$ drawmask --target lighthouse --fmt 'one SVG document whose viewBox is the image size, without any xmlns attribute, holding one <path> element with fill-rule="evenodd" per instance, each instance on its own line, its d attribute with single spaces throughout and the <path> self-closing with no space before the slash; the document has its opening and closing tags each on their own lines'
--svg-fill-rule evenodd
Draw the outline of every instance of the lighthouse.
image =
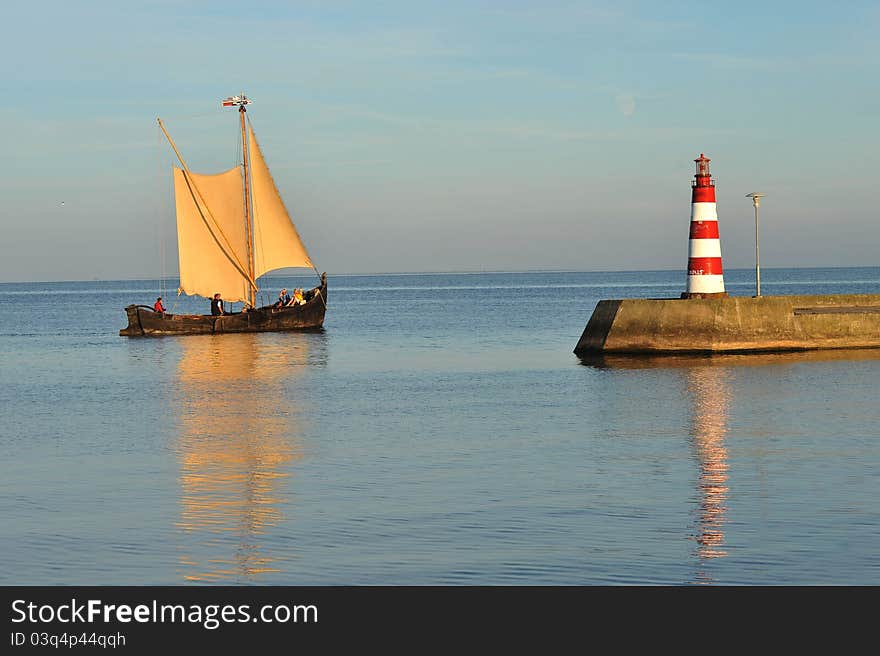
<svg viewBox="0 0 880 656">
<path fill-rule="evenodd" d="M 692 191 L 687 287 L 680 298 L 628 298 L 599 300 L 574 350 L 585 364 L 602 367 L 632 367 L 635 355 L 669 355 L 790 351 L 841 348 L 880 348 L 880 294 L 771 296 L 729 296 L 724 287 L 714 184 L 709 171 L 710 159 L 701 154 L 696 161 L 696 173 Z"/>
<path fill-rule="evenodd" d="M 708 298 L 729 296 L 724 288 L 722 263 L 715 195 L 715 185 L 709 170 L 710 159 L 701 153 L 700 157 L 695 159 L 696 169 L 695 179 L 692 185 L 692 194 L 687 281 L 686 291 L 682 294 L 682 298 Z"/>
</svg>

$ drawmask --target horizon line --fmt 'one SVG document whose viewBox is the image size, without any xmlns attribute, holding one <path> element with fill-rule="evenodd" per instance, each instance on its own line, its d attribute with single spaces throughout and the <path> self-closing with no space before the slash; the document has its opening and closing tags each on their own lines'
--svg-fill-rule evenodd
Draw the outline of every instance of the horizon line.
<svg viewBox="0 0 880 656">
<path fill-rule="evenodd" d="M 670 269 L 579 269 L 561 268 L 563 269 L 478 270 L 373 272 L 341 272 L 332 274 L 328 273 L 328 277 L 335 276 L 363 277 L 368 276 L 408 276 L 431 275 L 482 275 L 505 274 L 590 273 L 661 273 L 684 272 L 680 268 Z M 179 276 L 164 276 L 80 279 L 82 278 L 5 281 L 0 281 L 0 284 L 63 283 L 70 282 L 125 282 L 161 280 L 162 281 L 179 280 Z M 849 269 L 880 268 L 880 263 L 870 265 L 845 265 L 781 267 L 762 267 L 762 270 L 800 270 L 823 269 Z M 288 273 L 286 274 L 266 274 L 262 279 L 275 279 L 296 276 L 305 276 L 307 273 Z M 726 271 L 754 271 L 754 267 L 730 267 Z"/>
</svg>

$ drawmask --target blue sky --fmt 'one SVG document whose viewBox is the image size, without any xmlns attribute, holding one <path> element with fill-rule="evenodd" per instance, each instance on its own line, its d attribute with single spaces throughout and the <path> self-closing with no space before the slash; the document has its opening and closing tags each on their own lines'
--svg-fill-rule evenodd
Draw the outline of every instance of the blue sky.
<svg viewBox="0 0 880 656">
<path fill-rule="evenodd" d="M 703 151 L 713 160 L 725 267 L 753 266 L 753 216 L 748 191 L 767 193 L 761 208 L 762 267 L 879 265 L 880 223 L 873 191 L 880 162 L 880 38 L 880 6 L 875 2 L 826 3 L 558 2 L 30 2 L 5 8 L 0 76 L 7 96 L 0 113 L 7 131 L 2 181 L 4 238 L 0 243 L 0 281 L 147 277 L 177 272 L 169 174 L 173 155 L 158 133 L 155 118 L 161 116 L 193 169 L 208 173 L 234 165 L 236 116 L 218 106 L 221 98 L 244 90 L 255 101 L 249 112 L 277 183 L 317 266 L 332 273 L 355 272 L 561 269 L 685 269 L 692 162 Z"/>
</svg>

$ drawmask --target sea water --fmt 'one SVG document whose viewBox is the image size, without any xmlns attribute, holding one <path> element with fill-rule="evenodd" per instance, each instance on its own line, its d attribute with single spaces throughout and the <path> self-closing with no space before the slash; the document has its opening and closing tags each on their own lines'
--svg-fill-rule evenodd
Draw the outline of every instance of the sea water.
<svg viewBox="0 0 880 656">
<path fill-rule="evenodd" d="M 616 359 L 584 363 L 571 353 L 598 299 L 678 296 L 685 285 L 682 272 L 329 275 L 328 308 L 324 332 L 146 338 L 119 338 L 128 303 L 152 304 L 160 293 L 169 312 L 207 312 L 207 300 L 175 296 L 176 280 L 0 284 L 0 583 L 5 584 L 729 584 L 880 584 L 880 350 L 753 356 Z M 763 294 L 880 293 L 880 268 L 763 270 Z M 314 287 L 316 278 L 282 277 L 264 279 L 265 302 L 283 287 Z M 726 287 L 734 295 L 753 294 L 752 271 L 729 271 Z"/>
</svg>

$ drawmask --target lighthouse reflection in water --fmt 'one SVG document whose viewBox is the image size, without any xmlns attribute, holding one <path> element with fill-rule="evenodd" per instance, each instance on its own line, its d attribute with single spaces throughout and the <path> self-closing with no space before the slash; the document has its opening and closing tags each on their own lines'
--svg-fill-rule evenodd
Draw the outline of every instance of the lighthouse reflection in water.
<svg viewBox="0 0 880 656">
<path fill-rule="evenodd" d="M 298 375 L 298 370 L 310 361 L 310 349 L 322 335 L 300 335 L 288 340 L 273 336 L 243 334 L 181 338 L 179 342 L 182 350 L 178 372 L 180 432 L 176 447 L 180 464 L 180 513 L 178 531 L 181 541 L 180 569 L 183 580 L 202 582 L 259 582 L 262 574 L 280 571 L 279 554 L 266 549 L 267 537 L 284 519 L 284 507 L 290 496 L 291 477 L 297 460 L 301 457 L 299 434 L 308 415 L 307 409 L 288 402 L 285 390 Z"/>
<path fill-rule="evenodd" d="M 699 510 L 697 516 L 695 536 L 698 557 L 701 561 L 727 556 L 724 546 L 724 526 L 728 491 L 728 454 L 725 443 L 728 427 L 728 416 L 730 400 L 729 370 L 723 367 L 711 366 L 695 366 L 687 369 L 687 388 L 691 403 L 691 439 L 696 460 L 699 466 L 698 495 Z M 698 573 L 697 580 L 708 582 L 703 574 Z"/>
</svg>

